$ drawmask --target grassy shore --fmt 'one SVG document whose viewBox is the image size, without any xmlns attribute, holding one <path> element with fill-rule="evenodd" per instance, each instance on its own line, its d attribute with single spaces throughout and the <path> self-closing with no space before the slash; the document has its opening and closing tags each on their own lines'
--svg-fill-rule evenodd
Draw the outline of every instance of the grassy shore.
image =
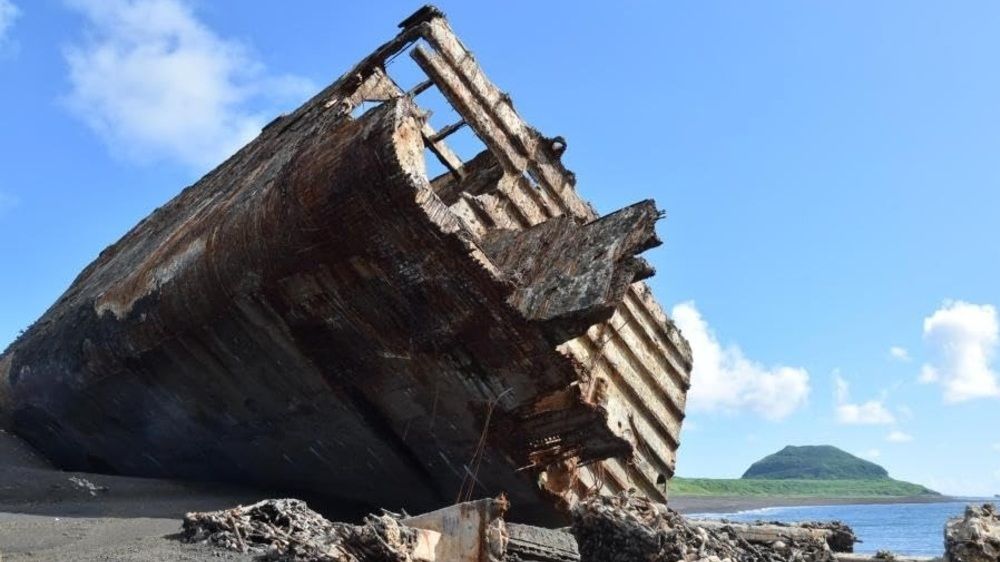
<svg viewBox="0 0 1000 562">
<path fill-rule="evenodd" d="M 938 493 L 919 485 L 887 478 L 858 480 L 823 480 L 789 479 L 774 480 L 758 479 L 728 479 L 682 478 L 675 477 L 670 481 L 669 490 L 671 496 L 726 497 L 784 497 L 807 498 L 882 498 L 905 497 L 940 497 Z"/>
</svg>

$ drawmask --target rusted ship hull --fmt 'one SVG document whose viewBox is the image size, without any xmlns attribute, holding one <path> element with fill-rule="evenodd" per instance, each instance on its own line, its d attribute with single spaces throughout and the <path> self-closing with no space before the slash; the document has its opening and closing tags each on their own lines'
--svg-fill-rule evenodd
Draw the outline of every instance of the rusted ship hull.
<svg viewBox="0 0 1000 562">
<path fill-rule="evenodd" d="M 11 428 L 64 468 L 249 483 L 378 505 L 427 510 L 476 494 L 509 493 L 518 519 L 538 519 L 590 489 L 624 487 L 618 472 L 652 496 L 662 493 L 655 480 L 671 476 L 691 359 L 685 344 L 638 281 L 653 272 L 636 254 L 658 243 L 653 227 L 660 213 L 647 201 L 600 218 L 575 194 L 572 175 L 557 161 L 561 144 L 524 125 L 475 65 L 435 9 L 425 8 L 403 23 L 401 34 L 292 114 L 278 119 L 232 158 L 139 224 L 83 271 L 57 303 L 0 357 L 0 413 Z M 423 110 L 384 73 L 385 60 L 416 43 L 413 56 L 438 87 L 488 149 L 467 163 L 458 160 L 426 122 Z M 431 181 L 425 169 L 425 146 L 451 170 Z M 367 100 L 380 105 L 355 118 L 351 111 Z M 632 317 L 631 329 L 614 319 Z"/>
</svg>

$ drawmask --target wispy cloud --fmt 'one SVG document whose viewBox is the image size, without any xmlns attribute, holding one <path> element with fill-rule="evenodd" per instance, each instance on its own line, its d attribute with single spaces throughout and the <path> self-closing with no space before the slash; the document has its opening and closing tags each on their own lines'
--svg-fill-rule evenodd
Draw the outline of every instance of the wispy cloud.
<svg viewBox="0 0 1000 562">
<path fill-rule="evenodd" d="M 892 359 L 903 362 L 909 362 L 911 358 L 907 349 L 899 346 L 892 346 L 889 350 L 889 355 Z"/>
<path fill-rule="evenodd" d="M 874 399 L 861 403 L 850 403 L 850 394 L 849 383 L 835 371 L 834 376 L 836 405 L 835 410 L 837 422 L 846 425 L 890 425 L 896 422 L 895 417 L 884 404 L 882 399 Z"/>
<path fill-rule="evenodd" d="M 691 345 L 694 357 L 692 384 L 688 397 L 688 408 L 692 411 L 714 411 L 729 412 L 748 411 L 770 420 L 783 419 L 805 404 L 810 390 L 808 373 L 805 369 L 782 366 L 767 367 L 746 357 L 737 345 L 722 346 L 693 302 L 685 302 L 674 307 L 672 313 L 673 319 Z"/>
<path fill-rule="evenodd" d="M 880 449 L 873 448 L 868 450 L 861 454 L 861 456 L 866 458 L 870 460 L 874 460 L 878 459 L 881 455 Z"/>
<path fill-rule="evenodd" d="M 893 443 L 905 443 L 913 441 L 913 436 L 902 431 L 898 430 L 892 430 L 886 437 L 886 441 Z"/>
<path fill-rule="evenodd" d="M 20 11 L 18 7 L 9 0 L 0 0 L 0 49 L 3 49 L 9 43 L 9 34 L 15 21 L 20 15 Z"/>
<path fill-rule="evenodd" d="M 258 134 L 261 127 L 270 116 L 251 109 L 251 104 L 265 100 L 288 102 L 290 96 L 301 100 L 311 88 L 306 81 L 294 77 L 269 75 L 245 44 L 221 37 L 196 18 L 188 4 L 181 0 L 70 0 L 68 4 L 86 19 L 85 36 L 66 50 L 71 88 L 66 100 L 73 111 L 106 140 L 116 154 L 143 160 L 169 159 L 200 168 L 216 164 Z"/>
<path fill-rule="evenodd" d="M 996 308 L 992 305 L 981 305 L 958 301 L 947 301 L 923 322 L 923 336 L 933 359 L 921 367 L 920 382 L 939 384 L 944 388 L 944 402 L 953 403 L 979 398 L 1000 396 L 997 374 L 991 366 L 997 349 L 999 332 Z"/>
</svg>

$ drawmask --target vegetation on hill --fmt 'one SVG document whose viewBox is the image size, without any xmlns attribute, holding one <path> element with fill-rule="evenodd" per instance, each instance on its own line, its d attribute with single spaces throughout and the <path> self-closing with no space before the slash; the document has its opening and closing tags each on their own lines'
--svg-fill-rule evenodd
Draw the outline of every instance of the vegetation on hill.
<svg viewBox="0 0 1000 562">
<path fill-rule="evenodd" d="M 941 494 L 920 485 L 886 478 L 879 479 L 828 480 L 806 479 L 725 479 L 683 478 L 675 477 L 669 481 L 669 494 L 688 496 L 747 496 L 841 498 L 937 496 Z"/>
<path fill-rule="evenodd" d="M 891 479 L 884 468 L 831 446 L 788 446 L 783 449 L 752 464 L 740 479 L 674 478 L 670 481 L 669 493 L 686 496 L 761 496 L 784 497 L 841 497 L 850 498 L 939 496 L 939 493 L 917 484 Z"/>
<path fill-rule="evenodd" d="M 819 446 L 789 446 L 752 464 L 743 475 L 742 479 L 765 479 L 770 480 L 795 479 L 848 480 L 889 479 L 888 472 L 879 465 L 859 458 L 833 446 L 823 445 Z"/>
</svg>

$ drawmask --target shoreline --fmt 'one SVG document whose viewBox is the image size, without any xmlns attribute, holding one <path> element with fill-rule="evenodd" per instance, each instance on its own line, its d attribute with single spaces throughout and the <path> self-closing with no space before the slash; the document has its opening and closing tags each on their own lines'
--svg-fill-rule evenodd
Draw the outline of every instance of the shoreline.
<svg viewBox="0 0 1000 562">
<path fill-rule="evenodd" d="M 834 497 L 793 496 L 695 496 L 671 495 L 667 503 L 669 507 L 682 514 L 721 514 L 775 507 L 785 507 L 843 505 L 903 504 L 945 503 L 963 501 L 965 499 L 948 496 Z"/>
</svg>

